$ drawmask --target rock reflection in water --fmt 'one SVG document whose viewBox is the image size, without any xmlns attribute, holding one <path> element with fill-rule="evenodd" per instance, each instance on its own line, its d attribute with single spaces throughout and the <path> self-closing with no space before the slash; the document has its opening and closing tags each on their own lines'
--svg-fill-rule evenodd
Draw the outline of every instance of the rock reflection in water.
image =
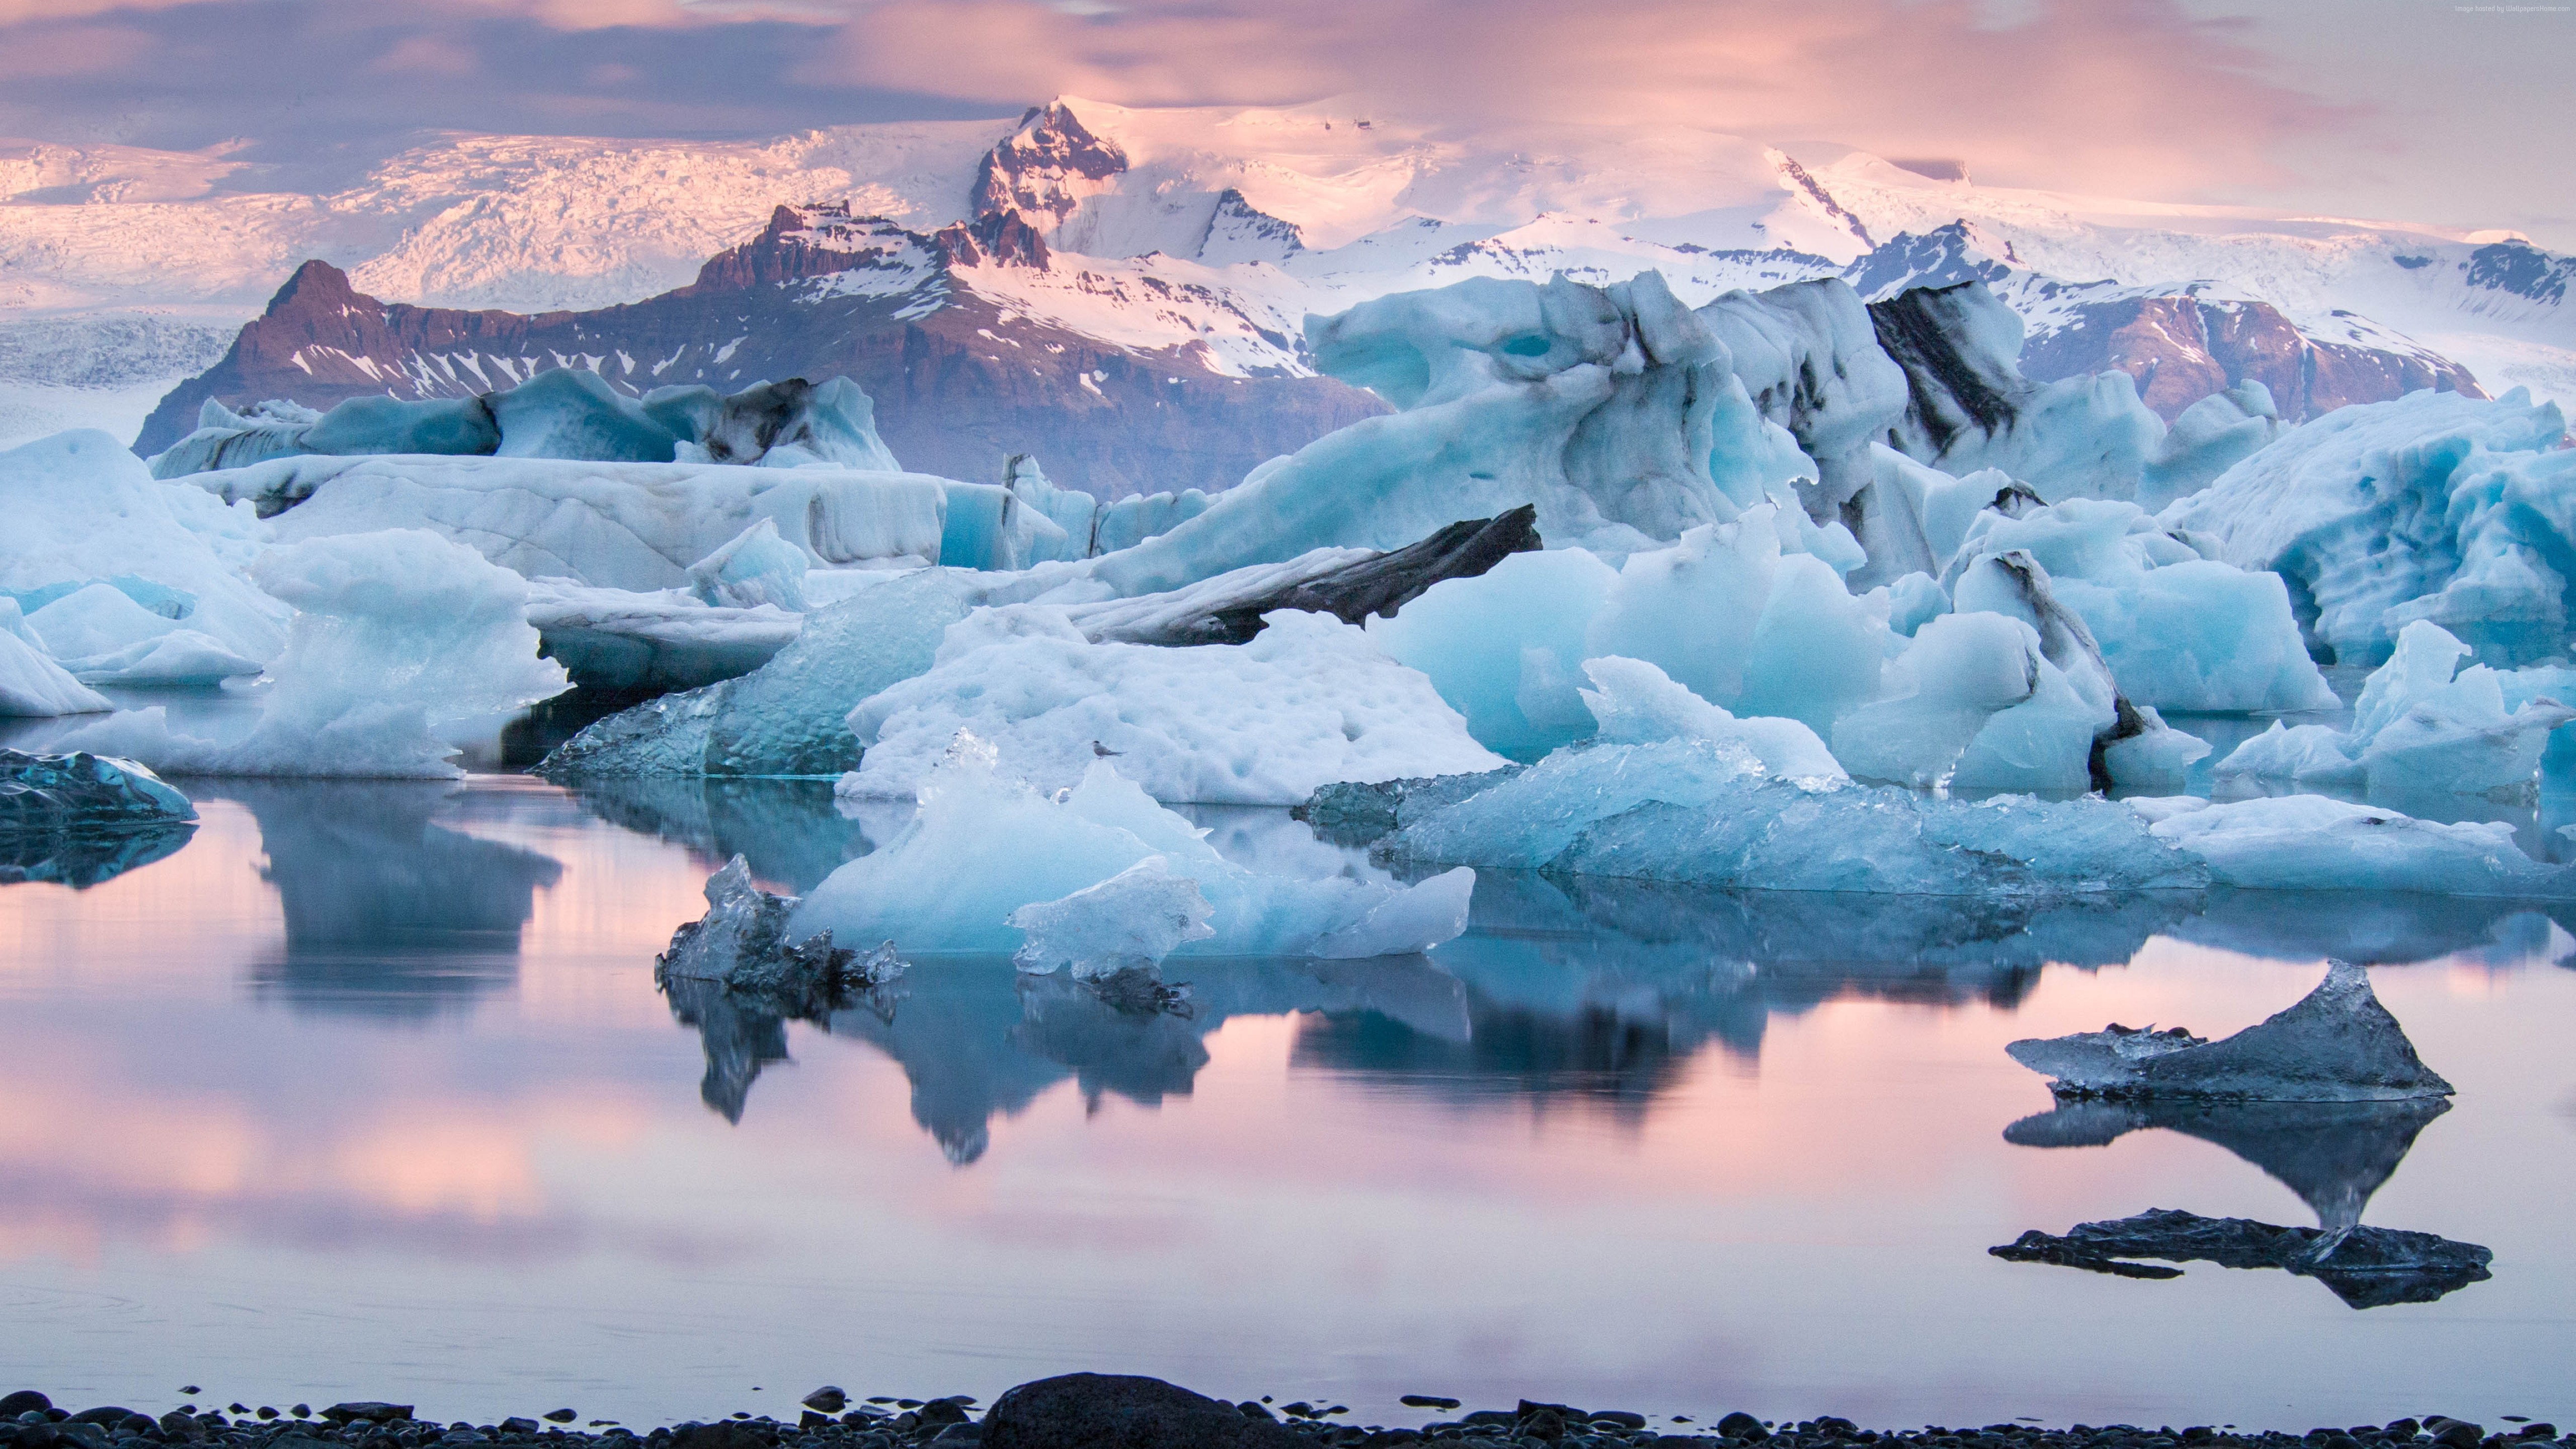
<svg viewBox="0 0 2576 1449">
<path fill-rule="evenodd" d="M 431 823 L 455 791 L 442 783 L 225 781 L 207 794 L 242 804 L 258 822 L 266 861 L 260 873 L 279 893 L 285 925 L 284 952 L 251 968 L 255 990 L 301 1008 L 392 1018 L 421 1018 L 464 1007 L 486 992 L 512 985 L 517 976 L 521 932 L 532 915 L 535 891 L 557 884 L 563 867 L 549 856 L 468 835 Z"/>
<path fill-rule="evenodd" d="M 2393 1174 L 2425 1126 L 2450 1108 L 2444 1099 L 2356 1102 L 2071 1102 L 2011 1124 L 2003 1136 L 2016 1145 L 2049 1148 L 2106 1146 L 2127 1133 L 2153 1127 L 2171 1130 L 2220 1145 L 2288 1187 L 2318 1214 L 2319 1228 L 2303 1229 L 2157 1209 L 2127 1219 L 2079 1224 L 2063 1237 L 2027 1231 L 2013 1244 L 1990 1250 L 2010 1260 L 2059 1264 L 2132 1277 L 2177 1277 L 2178 1270 L 2144 1267 L 2133 1260 L 2204 1261 L 2235 1268 L 2275 1267 L 2319 1280 L 2355 1309 L 2432 1300 L 2489 1277 L 2489 1250 L 2424 1233 L 2366 1227 L 2359 1222 L 2367 1201 Z"/>
</svg>

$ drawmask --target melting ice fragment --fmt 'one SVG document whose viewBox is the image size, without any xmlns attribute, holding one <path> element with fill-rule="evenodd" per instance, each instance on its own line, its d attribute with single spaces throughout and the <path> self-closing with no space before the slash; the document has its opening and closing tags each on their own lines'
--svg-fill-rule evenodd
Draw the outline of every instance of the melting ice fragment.
<svg viewBox="0 0 2576 1449">
<path fill-rule="evenodd" d="M 2148 1098 L 2179 1097 L 2285 1101 L 2357 1101 L 2449 1096 L 2451 1085 L 2423 1065 L 2403 1030 L 2372 993 L 2366 968 L 2338 960 L 2320 985 L 2299 1003 L 2250 1028 L 2214 1043 L 2176 1029 L 2160 1032 L 2113 1025 L 2100 1032 L 2012 1042 L 2006 1050 L 2018 1063 L 2052 1077 L 2052 1090 L 2063 1097 Z"/>
<path fill-rule="evenodd" d="M 842 866 L 810 894 L 797 914 L 800 926 L 895 938 L 913 952 L 1008 953 L 1022 945 L 1023 930 L 1012 918 L 1025 907 L 1063 902 L 1157 855 L 1173 874 L 1191 881 L 1210 908 L 1211 937 L 1175 940 L 1169 950 L 1184 955 L 1349 957 L 1426 950 L 1463 932 L 1472 871 L 1458 871 L 1408 887 L 1342 877 L 1306 879 L 1263 872 L 1224 859 L 1187 820 L 1157 804 L 1106 759 L 1094 759 L 1076 786 L 1048 795 L 998 771 L 995 749 L 963 731 L 921 786 L 918 815 L 892 843 Z M 1105 907 L 1156 894 L 1150 875 L 1090 901 L 1034 917 L 1054 944 L 1116 936 Z"/>
<path fill-rule="evenodd" d="M 789 920 L 799 900 L 763 892 L 752 882 L 746 858 L 738 853 L 706 883 L 704 892 L 710 908 L 701 920 L 680 925 L 669 947 L 656 961 L 656 983 L 667 988 L 672 981 L 714 982 L 734 991 L 761 995 L 799 1014 L 831 1009 L 848 993 L 884 985 L 906 970 L 890 940 L 863 957 L 853 949 L 834 946 L 829 928 L 800 941 L 790 941 Z"/>
<path fill-rule="evenodd" d="M 1175 873 L 1168 857 L 1158 854 L 1145 857 L 1116 875 L 1057 900 L 1020 907 L 1006 918 L 1008 924 L 1025 932 L 1028 938 L 1012 957 L 1021 971 L 1042 975 L 1067 966 L 1076 979 L 1089 980 L 1156 965 L 1178 945 L 1215 936 L 1207 921 L 1214 911 L 1190 876 Z"/>
</svg>

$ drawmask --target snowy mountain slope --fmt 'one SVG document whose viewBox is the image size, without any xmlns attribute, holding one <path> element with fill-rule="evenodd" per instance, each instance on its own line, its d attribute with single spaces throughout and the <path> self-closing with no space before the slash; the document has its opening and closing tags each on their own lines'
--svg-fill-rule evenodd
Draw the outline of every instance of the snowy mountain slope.
<svg viewBox="0 0 2576 1449">
<path fill-rule="evenodd" d="M 0 318 L 46 318 L 111 334 L 135 310 L 215 326 L 247 321 L 304 259 L 332 262 L 362 294 L 423 306 L 545 313 L 632 304 L 689 285 L 707 259 L 757 238 L 779 204 L 881 218 L 917 236 L 1016 210 L 1047 244 L 1053 266 L 992 265 L 973 287 L 1001 322 L 1074 334 L 1140 364 L 1170 349 L 1195 347 L 1208 376 L 1307 375 L 1296 341 L 1302 319 L 1387 293 L 1481 276 L 1614 280 L 1656 268 L 1685 302 L 1857 268 L 1903 271 L 1902 241 L 1957 227 L 2008 274 L 1997 286 L 2029 323 L 2037 370 L 2121 366 L 2142 377 L 2158 410 L 2175 412 L 2206 379 L 2324 375 L 2283 403 L 2298 413 L 2458 378 L 2455 363 L 2576 402 L 2576 319 L 2565 310 L 2571 262 L 2509 239 L 2426 228 L 2021 191 L 1930 179 L 1861 153 L 1787 152 L 1739 137 L 1681 129 L 1464 136 L 1331 107 L 1130 109 L 1066 97 L 1010 120 L 835 127 L 757 142 L 697 143 L 448 135 L 431 137 L 329 192 L 297 193 L 226 154 L 24 145 L 0 148 Z M 889 274 L 850 268 L 833 286 L 895 286 Z M 0 377 L 0 412 L 25 391 L 45 384 Z"/>
<path fill-rule="evenodd" d="M 872 396 L 879 432 L 908 467 L 969 479 L 999 478 L 1011 454 L 1032 452 L 1058 477 L 1109 497 L 1170 488 L 1230 486 L 1254 465 L 1383 408 L 1374 398 L 1340 383 L 1264 361 L 1290 355 L 1284 334 L 1258 335 L 1256 319 L 1146 276 L 1082 268 L 1059 275 L 1041 237 L 1013 215 L 925 234 L 831 208 L 780 208 L 760 236 L 705 263 L 696 282 L 635 304 L 533 315 L 386 304 L 355 289 L 349 276 L 319 261 L 305 264 L 216 366 L 173 391 L 143 427 L 141 447 L 153 451 L 187 432 L 207 398 L 235 405 L 282 396 L 317 407 L 355 396 L 460 397 L 514 387 L 540 372 L 568 367 L 594 371 L 631 396 L 667 384 L 706 383 L 731 392 L 763 378 L 852 376 Z M 1127 328 L 1111 339 L 1064 324 L 1089 310 Z M 1210 317 L 1230 317 L 1234 330 L 1210 336 L 1199 330 Z"/>
</svg>

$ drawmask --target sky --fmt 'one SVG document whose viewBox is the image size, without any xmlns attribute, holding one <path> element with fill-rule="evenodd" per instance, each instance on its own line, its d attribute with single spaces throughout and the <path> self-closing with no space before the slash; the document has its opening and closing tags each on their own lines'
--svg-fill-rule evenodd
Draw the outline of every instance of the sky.
<svg viewBox="0 0 2576 1449">
<path fill-rule="evenodd" d="M 323 187 L 428 129 L 568 135 L 746 137 L 851 121 L 1007 116 L 1060 93 L 1130 104 L 1272 104 L 1337 98 L 1437 128 L 1701 127 L 1782 143 L 1837 143 L 1895 156 L 1959 157 L 1985 183 L 2517 230 L 2576 251 L 2576 196 L 2567 181 L 2576 135 L 2576 4 L 2393 0 L 1714 0 L 1182 0 L 0 0 L 0 136 L 194 149 L 223 144 L 280 167 L 272 184 Z"/>
</svg>

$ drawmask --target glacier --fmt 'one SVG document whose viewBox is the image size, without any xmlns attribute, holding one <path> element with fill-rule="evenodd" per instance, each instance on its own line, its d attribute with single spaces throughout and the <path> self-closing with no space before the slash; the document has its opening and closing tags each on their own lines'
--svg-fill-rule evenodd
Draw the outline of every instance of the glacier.
<svg viewBox="0 0 2576 1449">
<path fill-rule="evenodd" d="M 564 691 L 571 683 L 560 665 L 537 657 L 538 634 L 525 620 L 525 581 L 468 549 L 423 530 L 337 536 L 270 548 L 251 567 L 262 589 L 295 609 L 283 648 L 264 674 L 258 717 L 238 740 L 207 740 L 173 731 L 164 706 L 118 713 L 64 737 L 67 746 L 136 759 L 168 774 L 380 778 L 458 778 L 450 735 L 498 725 L 511 712 Z"/>
<path fill-rule="evenodd" d="M 962 732 L 921 780 L 916 817 L 890 843 L 842 866 L 807 895 L 793 920 L 799 931 L 828 929 L 852 939 L 892 938 L 907 954 L 1007 954 L 1033 945 L 1033 965 L 1059 947 L 1079 961 L 1128 930 L 1107 907 L 1134 906 L 1141 895 L 1188 915 L 1194 908 L 1145 876 L 1084 902 L 1067 901 L 1154 857 L 1173 875 L 1188 879 L 1209 911 L 1206 937 L 1178 927 L 1167 949 L 1174 956 L 1304 956 L 1351 958 L 1418 953 L 1455 938 L 1465 927 L 1474 872 L 1450 871 L 1408 886 L 1338 876 L 1314 879 L 1256 871 L 1224 859 L 1188 821 L 1157 803 L 1106 758 L 1095 758 L 1072 787 L 1045 793 L 999 768 L 993 747 Z M 1144 947 L 1160 943 L 1150 932 L 1138 939 Z"/>
</svg>

